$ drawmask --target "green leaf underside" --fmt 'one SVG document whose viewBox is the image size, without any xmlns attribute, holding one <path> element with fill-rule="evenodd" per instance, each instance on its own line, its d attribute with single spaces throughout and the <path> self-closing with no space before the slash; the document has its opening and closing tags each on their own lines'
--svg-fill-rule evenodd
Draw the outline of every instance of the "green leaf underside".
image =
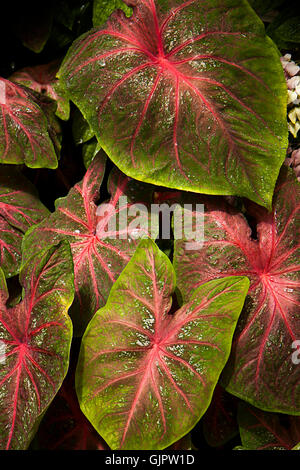
<svg viewBox="0 0 300 470">
<path fill-rule="evenodd" d="M 68 244 L 62 244 L 58 247 L 53 247 L 46 251 L 39 253 L 37 257 L 28 261 L 23 267 L 20 274 L 20 282 L 23 288 L 23 297 L 21 302 L 13 308 L 7 308 L 6 303 L 8 296 L 4 277 L 0 268 L 0 336 L 1 346 L 0 379 L 0 449 L 22 450 L 27 448 L 35 432 L 39 420 L 60 387 L 68 369 L 69 353 L 72 335 L 72 324 L 67 312 L 73 300 L 73 275 L 71 254 Z"/>
<path fill-rule="evenodd" d="M 211 282 L 195 291 L 190 301 L 173 315 L 169 314 L 175 287 L 175 275 L 170 261 L 151 240 L 142 240 L 134 255 L 112 288 L 107 304 L 95 314 L 84 335 L 76 374 L 76 388 L 81 408 L 87 417 L 112 449 L 163 449 L 179 439 L 192 429 L 208 407 L 216 383 L 229 355 L 233 332 L 250 283 L 246 278 L 236 277 Z"/>
<path fill-rule="evenodd" d="M 210 194 L 233 194 L 247 197 L 270 209 L 275 182 L 287 148 L 286 97 L 286 85 L 282 68 L 276 49 L 270 39 L 265 36 L 264 26 L 244 0 L 211 0 L 207 2 L 170 0 L 141 0 L 133 10 L 133 16 L 128 18 L 120 11 L 114 13 L 101 29 L 91 31 L 74 42 L 62 65 L 59 75 L 68 95 L 80 109 L 94 131 L 101 146 L 117 166 L 126 174 L 136 179 L 169 187 Z"/>
</svg>

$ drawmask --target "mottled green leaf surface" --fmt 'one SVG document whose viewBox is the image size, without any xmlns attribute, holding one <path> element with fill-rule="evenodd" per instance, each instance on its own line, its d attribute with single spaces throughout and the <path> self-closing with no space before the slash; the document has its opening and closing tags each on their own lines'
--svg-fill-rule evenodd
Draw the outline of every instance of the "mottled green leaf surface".
<svg viewBox="0 0 300 470">
<path fill-rule="evenodd" d="M 35 168 L 57 168 L 57 158 L 53 144 L 48 132 L 48 121 L 46 116 L 31 94 L 24 88 L 10 81 L 0 78 L 0 163 L 19 164 L 25 163 L 28 167 Z"/>
<path fill-rule="evenodd" d="M 81 409 L 112 449 L 163 449 L 181 438 L 192 429 L 208 407 L 216 383 L 229 355 L 233 333 L 249 286 L 248 278 L 234 277 L 217 280 L 204 285 L 195 291 L 188 302 L 174 314 L 170 313 L 175 284 L 175 273 L 167 256 L 150 240 L 142 240 L 134 255 L 112 288 L 107 304 L 95 314 L 88 326 L 83 339 L 77 371 L 76 387 Z"/>
<path fill-rule="evenodd" d="M 139 180 L 169 187 L 202 193 L 244 196 L 270 209 L 275 183 L 281 166 L 284 160 L 287 146 L 286 85 L 277 49 L 265 33 L 264 25 L 245 0 L 189 0 L 184 2 L 177 0 L 141 0 L 135 3 L 132 16 L 128 18 L 118 9 L 100 29 L 94 29 L 76 40 L 65 57 L 59 75 L 68 95 L 80 109 L 94 131 L 101 146 L 112 160 L 125 174 Z"/>
<path fill-rule="evenodd" d="M 52 247 L 48 250 L 39 253 L 34 259 L 30 259 L 23 267 L 20 274 L 20 282 L 23 288 L 22 301 L 10 309 L 6 305 L 8 293 L 3 273 L 0 267 L 0 339 L 1 343 L 0 364 L 0 449 L 26 449 L 35 433 L 38 422 L 60 387 L 68 369 L 69 353 L 72 336 L 72 323 L 67 313 L 74 296 L 72 259 L 69 245 L 65 243 L 57 247 Z"/>
</svg>

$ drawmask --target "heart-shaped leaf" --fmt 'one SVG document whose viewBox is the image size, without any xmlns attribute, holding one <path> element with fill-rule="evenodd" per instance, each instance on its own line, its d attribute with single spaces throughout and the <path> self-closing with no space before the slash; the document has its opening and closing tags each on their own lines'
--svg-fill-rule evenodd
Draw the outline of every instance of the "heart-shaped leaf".
<svg viewBox="0 0 300 470">
<path fill-rule="evenodd" d="M 77 368 L 76 387 L 81 409 L 112 449 L 163 449 L 179 439 L 192 429 L 208 407 L 216 383 L 229 355 L 232 337 L 249 285 L 248 278 L 236 277 L 213 281 L 196 290 L 189 301 L 172 316 L 170 311 L 175 285 L 175 273 L 167 256 L 150 240 L 142 240 L 132 258 L 112 288 L 107 304 L 94 315 L 84 335 Z"/>
<path fill-rule="evenodd" d="M 243 215 L 220 199 L 213 197 L 200 198 L 199 202 L 204 203 L 204 247 L 194 251 L 185 250 L 185 240 L 177 240 L 175 251 L 175 269 L 183 298 L 188 299 L 191 290 L 210 280 L 225 276 L 246 275 L 251 281 L 251 285 L 243 313 L 238 324 L 231 357 L 222 379 L 228 391 L 264 410 L 292 414 L 300 414 L 300 369 L 293 359 L 295 341 L 300 337 L 300 186 L 291 169 L 284 168 L 277 186 L 272 214 L 254 204 L 249 212 L 257 225 L 258 240 L 251 238 L 251 229 Z"/>
<path fill-rule="evenodd" d="M 109 229 L 111 223 L 114 218 L 114 210 L 119 214 L 128 213 L 128 227 L 134 218 L 130 213 L 130 207 L 136 203 L 142 203 L 149 206 L 152 199 L 152 187 L 135 181 L 127 177 L 117 170 L 111 174 L 108 184 L 108 190 L 111 195 L 110 206 L 102 205 L 105 211 L 102 215 L 101 232 L 99 225 L 101 217 L 97 216 L 97 209 L 96 202 L 99 197 L 100 186 L 104 175 L 105 160 L 103 153 L 99 153 L 94 159 L 88 169 L 82 182 L 74 186 L 67 197 L 59 199 L 56 203 L 56 210 L 50 217 L 35 228 L 28 231 L 24 240 L 23 250 L 25 259 L 58 240 L 66 239 L 70 242 L 74 262 L 76 298 L 71 310 L 76 334 L 82 334 L 95 311 L 105 304 L 111 287 L 133 254 L 139 240 L 129 236 L 121 237 L 124 228 L 119 226 L 120 218 L 116 219 L 115 229 Z M 148 219 L 148 213 L 144 216 Z"/>
<path fill-rule="evenodd" d="M 24 88 L 0 77 L 0 163 L 18 164 L 25 163 L 28 167 L 35 168 L 57 168 L 57 159 L 53 144 L 48 133 L 48 123 L 47 118 L 40 107 L 29 92 Z"/>
<path fill-rule="evenodd" d="M 21 245 L 23 236 L 29 227 L 40 222 L 48 216 L 49 212 L 39 199 L 36 191 L 34 187 L 22 174 L 17 168 L 2 164 L 0 178 L 0 266 L 6 277 L 10 277 L 18 273 L 21 261 Z"/>
<path fill-rule="evenodd" d="M 56 77 L 56 74 L 59 66 L 59 62 L 55 60 L 48 64 L 31 67 L 27 67 L 16 72 L 10 77 L 10 80 L 32 89 L 38 93 L 44 94 L 55 101 L 57 104 L 57 109 L 56 113 L 59 118 L 66 120 L 69 118 L 70 110 L 69 100 L 65 98 L 64 93 L 60 84 Z"/>
<path fill-rule="evenodd" d="M 265 412 L 241 402 L 239 406 L 238 417 L 241 440 L 244 448 L 251 450 L 290 450 L 300 441 L 300 417 L 284 415 L 281 416 L 277 414 Z"/>
<path fill-rule="evenodd" d="M 59 74 L 68 95 L 80 109 L 94 131 L 101 146 L 117 166 L 126 174 L 139 180 L 174 188 L 210 194 L 223 194 L 244 196 L 270 208 L 277 176 L 285 157 L 287 145 L 286 98 L 286 84 L 278 53 L 271 40 L 266 36 L 263 24 L 245 0 L 189 0 L 184 2 L 177 0 L 141 0 L 134 2 L 133 15 L 128 19 L 119 9 L 101 29 L 94 30 L 75 41 L 62 64 Z"/>
<path fill-rule="evenodd" d="M 70 248 L 66 243 L 58 247 L 52 247 L 48 250 L 40 253 L 34 259 L 30 259 L 23 267 L 20 274 L 20 282 L 23 288 L 23 298 L 21 302 L 12 308 L 6 308 L 8 294 L 3 273 L 0 268 L 0 340 L 1 344 L 0 369 L 0 449 L 26 449 L 32 438 L 42 414 L 48 406 L 61 385 L 68 368 L 69 353 L 72 335 L 72 323 L 67 314 L 68 309 L 72 302 L 74 294 L 72 260 Z"/>
</svg>

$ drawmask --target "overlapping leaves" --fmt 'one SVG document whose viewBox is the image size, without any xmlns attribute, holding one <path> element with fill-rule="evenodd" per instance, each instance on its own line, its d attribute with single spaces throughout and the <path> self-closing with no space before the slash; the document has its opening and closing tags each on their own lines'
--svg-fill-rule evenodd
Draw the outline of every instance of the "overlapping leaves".
<svg viewBox="0 0 300 470">
<path fill-rule="evenodd" d="M 300 417 L 289 416 L 265 412 L 241 402 L 239 408 L 238 416 L 241 440 L 244 448 L 250 450 L 292 450 L 300 441 Z"/>
<path fill-rule="evenodd" d="M 233 332 L 249 286 L 248 279 L 241 277 L 231 277 L 210 282 L 196 290 L 185 305 L 174 314 L 170 313 L 175 284 L 175 273 L 169 260 L 151 240 L 142 240 L 134 255 L 112 288 L 107 304 L 95 314 L 84 335 L 77 370 L 76 387 L 81 408 L 91 422 L 112 449 L 162 449 L 176 441 L 194 427 L 209 405 L 214 388 L 229 355 Z"/>
<path fill-rule="evenodd" d="M 55 101 L 57 104 L 57 109 L 56 113 L 59 118 L 66 120 L 69 118 L 70 109 L 69 102 L 64 96 L 64 93 L 56 77 L 57 70 L 60 62 L 56 60 L 48 64 L 31 67 L 26 67 L 14 73 L 9 79 L 12 81 L 32 89 L 38 93 L 44 94 Z"/>
<path fill-rule="evenodd" d="M 225 276 L 246 275 L 251 281 L 248 297 L 238 325 L 231 356 L 222 379 L 228 391 L 264 410 L 292 414 L 300 414 L 300 367 L 292 359 L 294 343 L 300 336 L 300 187 L 292 171 L 285 168 L 281 174 L 275 194 L 273 212 L 270 213 L 256 205 L 248 205 L 248 215 L 253 218 L 258 240 L 253 239 L 251 229 L 243 215 L 220 199 L 212 197 L 200 198 L 199 202 L 204 203 L 205 217 L 204 243 L 202 248 L 195 251 L 189 251 L 184 248 L 186 240 L 176 241 L 175 264 L 179 287 L 185 299 L 189 297 L 190 290 L 210 280 Z"/>
<path fill-rule="evenodd" d="M 57 167 L 57 158 L 53 144 L 48 132 L 48 121 L 46 116 L 32 95 L 24 88 L 14 83 L 0 77 L 0 163 L 18 164 L 25 163 L 28 167 L 35 168 L 39 168 L 43 167 L 52 169 Z"/>
<path fill-rule="evenodd" d="M 29 227 L 38 223 L 46 217 L 49 213 L 45 206 L 39 200 L 38 195 L 34 187 L 21 173 L 17 168 L 6 165 L 2 165 L 0 169 L 1 170 L 0 179 L 0 267 L 7 278 L 18 273 L 21 261 L 21 245 L 23 236 Z"/>
<path fill-rule="evenodd" d="M 0 449 L 26 449 L 31 441 L 42 414 L 48 406 L 61 385 L 68 368 L 69 353 L 72 335 L 72 324 L 67 312 L 73 300 L 74 290 L 73 282 L 72 259 L 69 245 L 64 243 L 57 247 L 52 247 L 48 250 L 40 253 L 33 259 L 29 260 L 23 267 L 20 274 L 20 282 L 23 288 L 22 302 L 11 308 L 7 308 L 8 293 L 3 273 L 0 268 L 0 337 L 1 345 L 0 368 Z"/>
</svg>

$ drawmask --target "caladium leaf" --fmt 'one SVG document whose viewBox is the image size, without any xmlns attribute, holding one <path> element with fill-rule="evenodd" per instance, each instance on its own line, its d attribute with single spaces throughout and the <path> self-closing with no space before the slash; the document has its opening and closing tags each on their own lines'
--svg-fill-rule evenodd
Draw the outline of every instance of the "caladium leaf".
<svg viewBox="0 0 300 470">
<path fill-rule="evenodd" d="M 108 190 L 111 195 L 110 206 L 103 205 L 104 214 L 98 217 L 99 210 L 96 205 L 99 195 L 100 186 L 104 175 L 105 160 L 104 154 L 100 152 L 93 160 L 88 169 L 83 180 L 72 188 L 67 197 L 59 199 L 56 203 L 56 210 L 51 216 L 36 227 L 28 231 L 25 238 L 23 247 L 24 259 L 58 240 L 66 239 L 70 242 L 74 261 L 76 297 L 71 312 L 76 334 L 82 334 L 95 311 L 105 304 L 111 287 L 131 257 L 134 252 L 139 240 L 125 234 L 125 238 L 121 238 L 122 234 L 136 216 L 130 214 L 130 207 L 136 203 L 142 203 L 149 206 L 152 199 L 152 187 L 135 181 L 127 177 L 118 171 L 113 171 L 108 182 Z M 128 224 L 119 225 L 121 220 L 117 217 L 115 228 L 110 228 L 114 218 L 114 209 L 119 214 L 128 214 Z M 101 234 L 99 228 L 100 219 L 102 219 L 100 226 L 102 230 Z M 151 216 L 145 213 L 146 219 Z M 145 235 L 149 234 L 148 230 Z"/>
<path fill-rule="evenodd" d="M 23 288 L 23 298 L 21 302 L 12 308 L 7 308 L 6 304 L 8 297 L 5 281 L 2 270 L 0 268 L 0 336 L 1 346 L 0 377 L 0 449 L 26 449 L 30 442 L 36 429 L 36 424 L 60 387 L 68 369 L 68 362 L 72 333 L 72 324 L 67 312 L 74 296 L 72 259 L 69 245 L 65 243 L 58 247 L 54 246 L 48 250 L 40 253 L 34 259 L 30 259 L 23 267 L 20 274 L 20 282 Z"/>
<path fill-rule="evenodd" d="M 33 97 L 26 89 L 14 83 L 0 77 L 0 163 L 13 163 L 18 164 L 25 163 L 28 167 L 35 168 L 57 168 L 57 159 L 53 144 L 48 133 L 48 121 L 42 110 Z"/>
<path fill-rule="evenodd" d="M 56 60 L 48 64 L 29 67 L 20 70 L 11 75 L 10 80 L 32 89 L 38 93 L 44 94 L 55 101 L 57 104 L 57 108 L 56 113 L 59 118 L 66 120 L 69 118 L 70 110 L 69 100 L 64 96 L 64 92 L 56 76 L 60 62 Z"/>
<path fill-rule="evenodd" d="M 300 441 L 300 417 L 291 416 L 265 412 L 241 402 L 239 405 L 238 418 L 240 430 L 240 434 L 243 447 L 250 450 L 290 450 Z"/>
<path fill-rule="evenodd" d="M 29 227 L 42 221 L 50 213 L 40 201 L 38 195 L 33 185 L 22 174 L 17 168 L 6 165 L 1 165 L 0 184 L 0 266 L 6 277 L 11 277 L 19 272 L 21 261 L 21 245 L 23 236 Z"/>
<path fill-rule="evenodd" d="M 205 439 L 211 447 L 219 447 L 225 444 L 239 432 L 238 425 L 236 417 L 237 413 L 237 404 L 238 400 L 232 395 L 228 393 L 219 385 L 217 385 L 210 405 L 202 420 L 203 424 L 203 431 Z"/>
<path fill-rule="evenodd" d="M 278 53 L 271 40 L 266 37 L 263 24 L 245 0 L 209 0 L 205 2 L 197 0 L 141 0 L 127 3 L 134 4 L 133 14 L 129 19 L 118 9 L 104 26 L 84 35 L 74 42 L 62 64 L 59 74 L 68 95 L 79 108 L 92 127 L 101 146 L 117 166 L 126 174 L 136 179 L 164 186 L 203 193 L 245 196 L 269 208 L 279 170 L 284 160 L 287 146 L 286 102 L 286 85 Z"/>
<path fill-rule="evenodd" d="M 292 359 L 294 341 L 300 338 L 300 229 L 300 186 L 291 169 L 284 168 L 279 179 L 274 200 L 273 212 L 270 213 L 255 204 L 248 211 L 257 223 L 257 232 L 258 240 L 251 238 L 251 229 L 243 215 L 220 199 L 213 197 L 200 198 L 204 205 L 204 245 L 200 250 L 190 251 L 185 249 L 185 240 L 177 240 L 175 250 L 175 267 L 179 287 L 184 299 L 188 298 L 191 290 L 210 280 L 225 276 L 246 275 L 252 281 L 243 313 L 238 324 L 234 341 L 232 354 L 221 381 L 231 393 L 266 411 L 277 411 L 288 414 L 300 414 L 300 368 Z"/>
<path fill-rule="evenodd" d="M 283 4 L 285 0 L 248 0 L 253 9 L 260 15 L 263 15 L 271 10 L 275 10 Z"/>
<path fill-rule="evenodd" d="M 107 304 L 94 315 L 83 337 L 76 375 L 76 388 L 81 408 L 87 417 L 112 449 L 163 449 L 175 442 L 192 429 L 208 407 L 216 383 L 229 355 L 233 332 L 249 286 L 248 278 L 237 277 L 214 281 L 202 286 L 194 292 L 189 302 L 173 315 L 169 314 L 175 287 L 175 273 L 167 256 L 150 239 L 141 241 L 134 255 L 112 288 Z"/>
</svg>

